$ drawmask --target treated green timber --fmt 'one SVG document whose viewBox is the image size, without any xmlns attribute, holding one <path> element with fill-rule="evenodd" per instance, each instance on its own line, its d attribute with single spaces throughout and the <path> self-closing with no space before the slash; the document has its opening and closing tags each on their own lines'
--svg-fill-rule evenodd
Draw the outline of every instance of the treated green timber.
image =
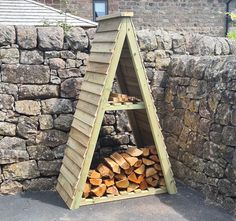
<svg viewBox="0 0 236 221">
<path fill-rule="evenodd" d="M 137 191 L 129 193 L 125 191 L 122 194 L 124 195 L 115 196 L 97 197 L 95 197 L 91 199 L 85 199 L 83 198 L 80 204 L 81 206 L 86 205 L 88 205 L 102 203 L 114 201 L 122 200 L 126 199 L 135 198 L 152 195 L 166 193 L 167 191 L 167 189 L 165 188 L 156 188 L 158 189 L 152 188 L 147 189 L 149 190 Z"/>
<path fill-rule="evenodd" d="M 136 104 L 121 104 L 117 105 L 107 104 L 106 106 L 106 110 L 132 110 L 145 109 L 145 106 L 143 102 L 140 102 Z"/>
</svg>

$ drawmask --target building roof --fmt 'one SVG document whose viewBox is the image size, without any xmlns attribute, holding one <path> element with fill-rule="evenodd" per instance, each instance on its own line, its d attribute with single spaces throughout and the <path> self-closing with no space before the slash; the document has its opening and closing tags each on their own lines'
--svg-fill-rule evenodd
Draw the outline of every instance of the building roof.
<svg viewBox="0 0 236 221">
<path fill-rule="evenodd" d="M 65 13 L 52 7 L 47 6 L 44 4 L 39 3 L 32 0 L 0 0 L 0 25 L 30 25 L 41 26 L 46 24 L 51 25 L 58 25 L 58 22 L 65 22 L 65 18 L 67 24 L 72 26 L 91 27 L 96 27 L 97 23 L 67 13 L 67 16 L 65 17 Z"/>
</svg>

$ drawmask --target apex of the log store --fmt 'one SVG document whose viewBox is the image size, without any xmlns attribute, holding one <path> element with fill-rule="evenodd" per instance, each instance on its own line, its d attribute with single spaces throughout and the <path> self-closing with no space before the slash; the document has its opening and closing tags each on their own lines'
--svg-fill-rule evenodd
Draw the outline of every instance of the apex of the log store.
<svg viewBox="0 0 236 221">
<path fill-rule="evenodd" d="M 117 13 L 109 15 L 101 16 L 97 18 L 96 17 L 96 21 L 99 21 L 109 19 L 121 17 L 133 17 L 134 15 L 134 13 L 132 12 L 121 12 Z"/>
</svg>

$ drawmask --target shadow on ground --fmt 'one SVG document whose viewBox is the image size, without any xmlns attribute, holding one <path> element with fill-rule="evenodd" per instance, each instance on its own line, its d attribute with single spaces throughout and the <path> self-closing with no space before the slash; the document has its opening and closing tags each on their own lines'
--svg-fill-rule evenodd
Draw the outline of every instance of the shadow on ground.
<svg viewBox="0 0 236 221">
<path fill-rule="evenodd" d="M 4 196 L 0 197 L 0 207 L 1 221 L 95 221 L 93 220 L 100 221 L 236 221 L 235 217 L 227 213 L 223 210 L 215 207 L 205 205 L 203 197 L 197 192 L 192 190 L 181 184 L 178 184 L 178 195 L 172 195 L 164 194 L 114 202 L 89 206 L 84 206 L 76 210 L 72 211 L 69 210 L 56 192 L 29 192 L 13 196 Z"/>
</svg>

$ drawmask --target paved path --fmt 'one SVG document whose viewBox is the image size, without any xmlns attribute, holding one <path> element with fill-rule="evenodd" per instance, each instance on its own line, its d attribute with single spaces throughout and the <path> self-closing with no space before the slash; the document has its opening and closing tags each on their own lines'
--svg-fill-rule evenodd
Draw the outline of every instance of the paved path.
<svg viewBox="0 0 236 221">
<path fill-rule="evenodd" d="M 205 205 L 201 194 L 186 187 L 181 184 L 178 184 L 178 195 L 172 195 L 164 194 L 156 196 L 151 196 L 139 198 L 89 206 L 84 206 L 77 210 L 71 211 L 67 209 L 57 193 L 53 192 L 34 192 L 13 196 L 6 196 L 0 197 L 0 220 L 3 221 L 236 221 L 236 218 L 222 210 L 221 209 Z"/>
</svg>

